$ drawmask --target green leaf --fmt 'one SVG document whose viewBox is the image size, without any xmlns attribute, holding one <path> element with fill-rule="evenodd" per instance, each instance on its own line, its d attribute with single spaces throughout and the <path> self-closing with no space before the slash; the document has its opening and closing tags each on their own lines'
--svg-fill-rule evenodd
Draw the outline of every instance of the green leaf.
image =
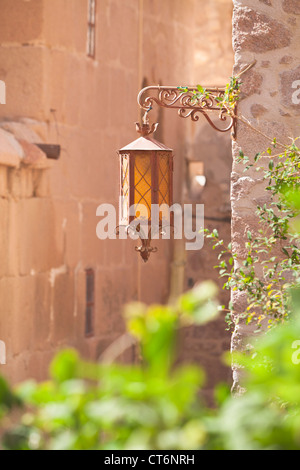
<svg viewBox="0 0 300 470">
<path fill-rule="evenodd" d="M 78 370 L 79 361 L 79 357 L 78 352 L 72 349 L 69 349 L 59 353 L 53 361 L 50 367 L 51 376 L 58 382 L 63 382 L 72 378 L 76 377 Z"/>
</svg>

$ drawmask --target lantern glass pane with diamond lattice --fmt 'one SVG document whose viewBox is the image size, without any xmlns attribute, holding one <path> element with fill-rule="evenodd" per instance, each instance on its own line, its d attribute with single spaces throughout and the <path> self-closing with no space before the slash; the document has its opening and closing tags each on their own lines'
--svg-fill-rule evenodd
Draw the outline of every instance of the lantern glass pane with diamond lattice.
<svg viewBox="0 0 300 470">
<path fill-rule="evenodd" d="M 120 168 L 121 198 L 120 209 L 121 223 L 127 225 L 136 217 L 133 215 L 129 215 L 129 208 L 135 205 L 135 215 L 138 217 L 142 216 L 151 222 L 151 206 L 154 204 L 162 205 L 163 204 L 172 205 L 173 158 L 173 151 L 162 144 L 146 135 L 139 138 L 119 151 L 121 167 Z M 160 213 L 160 222 L 162 217 Z"/>
</svg>

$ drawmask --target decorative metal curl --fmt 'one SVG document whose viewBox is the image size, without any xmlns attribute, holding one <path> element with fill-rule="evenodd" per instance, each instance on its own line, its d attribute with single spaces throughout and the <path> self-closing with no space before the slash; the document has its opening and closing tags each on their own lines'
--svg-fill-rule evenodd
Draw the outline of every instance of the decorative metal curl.
<svg viewBox="0 0 300 470">
<path fill-rule="evenodd" d="M 141 239 L 142 245 L 140 246 L 136 246 L 135 249 L 138 253 L 139 252 L 144 262 L 147 262 L 149 258 L 151 253 L 154 253 L 158 251 L 158 248 L 156 247 L 152 247 L 151 244 L 151 239 Z"/>
<path fill-rule="evenodd" d="M 120 228 L 123 227 L 128 235 L 130 230 L 132 230 L 134 235 L 137 235 L 141 241 L 141 245 L 135 247 L 135 251 L 139 252 L 144 262 L 148 261 L 151 253 L 156 253 L 159 249 L 156 247 L 152 247 L 151 244 L 154 235 L 158 233 L 162 235 L 164 234 L 164 230 L 167 228 L 175 229 L 172 225 L 165 225 L 159 226 L 158 230 L 153 235 L 153 227 L 148 228 L 148 232 L 146 234 L 144 230 L 141 223 L 137 222 L 136 224 L 128 225 L 120 225 L 116 227 L 115 231 L 116 235 L 120 235 Z"/>
<path fill-rule="evenodd" d="M 195 122 L 199 120 L 200 115 L 203 115 L 208 122 L 216 131 L 224 133 L 231 130 L 233 139 L 236 135 L 236 118 L 227 114 L 227 109 L 218 107 L 218 99 L 223 97 L 225 93 L 225 88 L 206 88 L 204 93 L 195 100 L 194 92 L 200 93 L 196 87 L 187 87 L 187 91 L 183 91 L 177 87 L 171 86 L 150 86 L 141 90 L 138 96 L 138 103 L 141 108 L 147 112 L 153 107 L 154 103 L 162 107 L 178 110 L 178 115 L 183 118 L 190 118 Z M 218 112 L 218 119 L 223 122 L 229 121 L 229 124 L 224 128 L 218 126 L 208 114 L 211 112 Z M 151 95 L 154 90 L 157 96 Z"/>
</svg>

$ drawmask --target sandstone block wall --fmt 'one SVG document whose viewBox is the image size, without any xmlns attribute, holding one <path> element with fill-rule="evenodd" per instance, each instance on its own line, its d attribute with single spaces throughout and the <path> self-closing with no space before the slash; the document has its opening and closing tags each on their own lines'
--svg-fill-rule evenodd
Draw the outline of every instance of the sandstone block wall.
<svg viewBox="0 0 300 470">
<path fill-rule="evenodd" d="M 0 0 L 0 79 L 5 81 L 7 89 L 6 105 L 0 105 L 0 120 L 11 135 L 20 137 L 19 123 L 26 125 L 27 133 L 34 132 L 38 141 L 61 145 L 61 158 L 46 171 L 40 172 L 23 167 L 8 169 L 7 165 L 14 165 L 12 155 L 0 167 L 0 254 L 0 338 L 7 343 L 7 365 L 1 367 L 1 372 L 15 382 L 31 377 L 45 378 L 49 362 L 56 350 L 69 346 L 77 347 L 86 357 L 96 360 L 110 342 L 124 331 L 122 308 L 129 300 L 140 300 L 149 303 L 162 303 L 168 300 L 171 246 L 167 241 L 159 242 L 159 254 L 152 257 L 147 265 L 143 265 L 134 249 L 136 242 L 107 240 L 102 242 L 96 238 L 96 207 L 102 203 L 113 203 L 117 208 L 119 188 L 119 163 L 115 151 L 136 138 L 134 122 L 140 118 L 136 97 L 145 79 L 150 83 L 188 83 L 192 81 L 193 55 L 193 30 L 190 19 L 194 17 L 195 1 L 161 0 L 97 0 L 95 60 L 87 56 L 87 0 L 15 0 Z M 180 183 L 180 171 L 187 126 L 173 114 L 168 119 L 168 125 L 161 119 L 160 138 L 176 151 L 176 178 Z M 94 313 L 94 336 L 85 337 L 86 291 L 86 269 L 93 269 L 95 274 Z M 178 183 L 177 194 L 181 192 Z"/>
<path fill-rule="evenodd" d="M 299 62 L 300 56 L 300 17 L 299 2 L 295 0 L 234 0 L 233 33 L 233 42 L 235 54 L 235 72 L 239 72 L 244 66 L 256 60 L 256 65 L 242 77 L 242 99 L 239 104 L 238 113 L 243 116 L 254 126 L 271 138 L 275 137 L 282 142 L 288 144 L 291 138 L 295 138 L 300 135 L 300 126 L 298 117 L 300 111 L 299 102 L 295 101 L 300 78 Z M 257 204 L 263 204 L 266 199 L 265 187 L 261 180 L 261 175 L 254 170 L 245 175 L 242 165 L 233 164 L 231 197 L 232 207 L 232 237 L 233 247 L 238 256 L 237 267 L 242 261 L 247 230 L 256 231 L 258 227 L 258 221 L 255 214 Z M 249 129 L 246 125 L 239 123 L 238 127 L 237 142 L 233 145 L 234 157 L 242 149 L 247 156 L 252 157 L 258 152 L 265 150 L 270 144 L 269 140 Z M 243 348 L 243 339 L 252 331 L 241 324 L 236 328 L 232 344 L 233 349 Z M 242 293 L 235 293 L 232 297 L 237 315 L 245 310 L 245 299 Z M 235 370 L 235 380 L 238 380 L 238 374 Z"/>
<path fill-rule="evenodd" d="M 214 278 L 217 282 L 217 272 L 213 270 L 216 260 L 208 245 L 199 252 L 183 253 L 167 241 L 157 242 L 159 253 L 152 255 L 148 264 L 144 265 L 134 250 L 136 242 L 108 240 L 101 242 L 96 238 L 96 207 L 102 203 L 118 204 L 119 164 L 115 151 L 136 138 L 134 122 L 141 117 L 136 101 L 138 91 L 144 86 L 152 84 L 181 85 L 200 83 L 204 85 L 225 85 L 232 71 L 231 26 L 232 0 L 97 0 L 95 59 L 87 57 L 87 0 L 13 0 L 0 0 L 0 77 L 7 85 L 7 104 L 0 107 L 1 127 L 19 139 L 32 142 L 38 141 L 61 145 L 61 158 L 43 171 L 22 167 L 9 169 L 0 165 L 0 253 L 4 262 L 0 264 L 0 339 L 7 343 L 7 365 L 0 370 L 15 382 L 29 377 L 44 378 L 48 364 L 55 351 L 66 346 L 76 346 L 87 358 L 96 359 L 116 336 L 125 330 L 121 315 L 123 304 L 131 300 L 140 300 L 148 303 L 165 302 L 169 299 L 171 278 L 171 295 L 178 294 L 200 280 Z M 154 109 L 149 118 L 160 123 L 156 138 L 175 150 L 174 202 L 205 203 L 208 228 L 218 228 L 225 239 L 229 241 L 230 233 L 229 183 L 231 167 L 230 135 L 219 135 L 209 128 L 205 120 L 193 124 L 178 117 L 175 112 Z M 224 331 L 224 321 L 205 328 L 185 331 L 181 349 L 182 359 L 191 359 L 206 367 L 209 391 L 217 380 L 228 378 L 228 370 L 222 366 L 221 355 L 229 346 L 229 338 Z M 203 162 L 207 185 L 200 197 L 193 198 L 186 190 L 186 158 Z M 95 289 L 94 336 L 85 337 L 86 287 L 86 269 L 93 269 L 95 274 Z M 6 165 L 13 164 L 11 154 Z"/>
</svg>

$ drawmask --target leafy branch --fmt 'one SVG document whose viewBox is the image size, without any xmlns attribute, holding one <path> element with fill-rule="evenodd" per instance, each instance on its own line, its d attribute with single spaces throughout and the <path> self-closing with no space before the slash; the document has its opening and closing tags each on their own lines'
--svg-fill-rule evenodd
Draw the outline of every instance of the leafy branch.
<svg viewBox="0 0 300 470">
<path fill-rule="evenodd" d="M 266 189 L 269 195 L 269 203 L 257 207 L 256 214 L 258 218 L 259 228 L 257 233 L 247 232 L 243 259 L 238 259 L 237 255 L 232 249 L 231 243 L 225 247 L 216 230 L 210 231 L 204 230 L 205 236 L 212 242 L 213 248 L 219 250 L 217 267 L 221 278 L 227 278 L 223 288 L 234 291 L 245 292 L 247 297 L 247 309 L 242 316 L 249 322 L 255 321 L 259 328 L 267 320 L 269 326 L 285 321 L 290 315 L 290 289 L 299 284 L 300 256 L 298 234 L 295 230 L 299 226 L 298 217 L 300 210 L 299 172 L 300 168 L 300 153 L 296 139 L 289 145 L 285 145 L 256 128 L 243 116 L 237 114 L 237 104 L 240 99 L 241 83 L 240 77 L 256 64 L 254 62 L 242 70 L 237 76 L 231 77 L 222 96 L 215 98 L 218 107 L 224 111 L 232 118 L 236 118 L 250 129 L 266 138 L 271 143 L 265 152 L 259 152 L 251 159 L 241 151 L 236 159 L 237 163 L 244 164 L 246 172 L 253 167 L 262 174 L 267 184 Z M 194 104 L 210 97 L 210 92 L 198 84 L 192 99 Z M 233 324 L 232 319 L 235 313 L 231 301 L 227 310 L 227 321 L 230 328 Z M 298 196 L 299 206 L 293 203 Z M 183 86 L 182 91 L 189 91 Z M 274 155 L 274 149 L 279 150 Z"/>
<path fill-rule="evenodd" d="M 299 188 L 300 151 L 295 140 L 286 150 L 269 160 L 266 168 L 264 156 L 270 156 L 273 149 L 269 148 L 264 152 L 256 154 L 251 164 L 249 157 L 241 151 L 236 161 L 245 165 L 245 172 L 253 167 L 263 174 L 263 179 L 268 183 L 265 189 L 270 195 L 270 203 L 257 206 L 258 228 L 257 233 L 247 232 L 247 240 L 244 246 L 245 255 L 242 259 L 238 259 L 237 254 L 232 252 L 231 243 L 226 249 L 216 230 L 211 232 L 204 230 L 206 237 L 212 241 L 214 249 L 219 248 L 218 266 L 220 276 L 226 278 L 224 289 L 235 291 L 245 292 L 247 297 L 247 308 L 242 317 L 249 323 L 255 321 L 259 329 L 266 320 L 270 327 L 283 322 L 290 317 L 291 307 L 291 290 L 300 284 L 300 258 L 299 237 L 294 228 L 300 212 L 298 207 L 293 204 L 295 194 L 299 197 Z M 229 309 L 228 322 L 231 326 L 231 318 L 235 313 L 231 303 Z M 276 148 L 276 139 L 272 143 Z M 229 255 L 229 262 L 224 258 Z"/>
</svg>

